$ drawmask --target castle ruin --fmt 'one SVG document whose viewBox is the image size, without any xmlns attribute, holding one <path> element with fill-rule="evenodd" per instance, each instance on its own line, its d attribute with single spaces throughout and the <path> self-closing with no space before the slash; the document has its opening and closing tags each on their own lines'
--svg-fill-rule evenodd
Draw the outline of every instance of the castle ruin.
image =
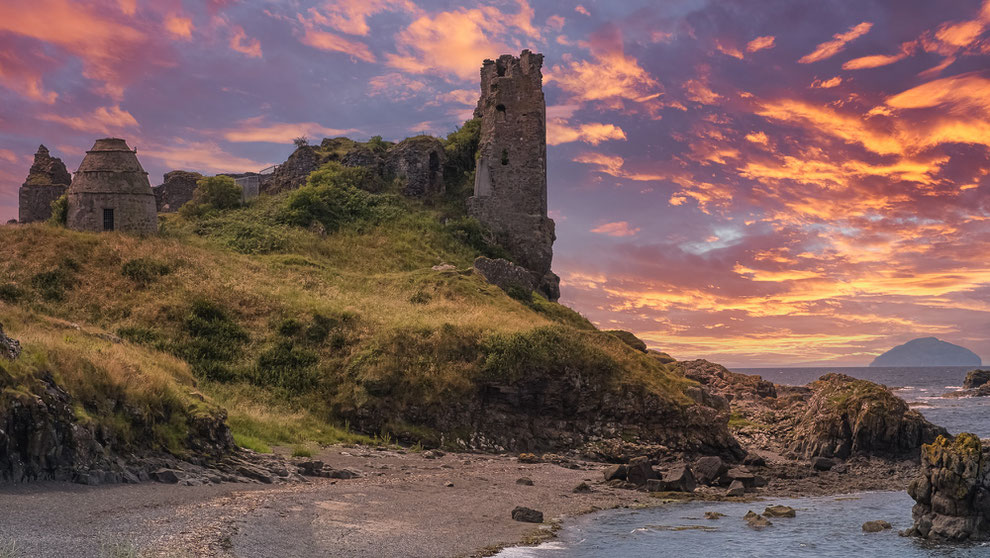
<svg viewBox="0 0 990 558">
<path fill-rule="evenodd" d="M 559 279 L 551 270 L 554 223 L 547 214 L 546 139 L 546 111 L 542 83 L 543 55 L 523 50 L 520 56 L 504 55 L 495 61 L 485 60 L 481 69 L 481 97 L 474 116 L 481 119 L 481 135 L 473 197 L 468 200 L 469 213 L 493 232 L 501 245 L 511 253 L 517 263 L 532 273 L 541 293 L 554 302 L 559 298 Z"/>
<path fill-rule="evenodd" d="M 61 159 L 51 156 L 47 148 L 42 144 L 34 156 L 34 160 L 25 182 L 19 189 L 19 206 L 18 223 L 28 223 L 46 221 L 51 215 L 52 211 L 51 204 L 65 193 L 71 182 L 72 178 Z"/>
<path fill-rule="evenodd" d="M 119 231 L 143 234 L 158 233 L 156 203 L 148 176 L 138 160 L 136 153 L 129 148 L 125 140 L 117 138 L 98 139 L 83 159 L 67 192 L 68 202 L 67 228 L 82 231 Z"/>
</svg>

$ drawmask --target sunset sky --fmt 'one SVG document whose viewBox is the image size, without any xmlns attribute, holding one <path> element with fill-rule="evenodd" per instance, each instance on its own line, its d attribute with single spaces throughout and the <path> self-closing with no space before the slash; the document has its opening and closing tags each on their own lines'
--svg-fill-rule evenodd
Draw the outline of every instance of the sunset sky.
<svg viewBox="0 0 990 558">
<path fill-rule="evenodd" d="M 74 170 L 96 137 L 120 136 L 136 147 L 154 185 L 171 169 L 217 172 L 257 170 L 287 158 L 296 135 L 402 138 L 423 131 L 444 136 L 468 117 L 477 100 L 480 61 L 528 48 L 545 54 L 551 216 L 558 222 L 554 269 L 562 278 L 563 300 L 603 327 L 628 329 L 677 358 L 706 358 L 734 366 L 817 364 L 857 365 L 910 338 L 933 335 L 990 357 L 990 0 L 587 0 L 582 3 L 542 0 L 441 1 L 427 0 L 4 0 L 0 5 L 0 219 L 16 218 L 17 192 L 40 142 Z"/>
</svg>

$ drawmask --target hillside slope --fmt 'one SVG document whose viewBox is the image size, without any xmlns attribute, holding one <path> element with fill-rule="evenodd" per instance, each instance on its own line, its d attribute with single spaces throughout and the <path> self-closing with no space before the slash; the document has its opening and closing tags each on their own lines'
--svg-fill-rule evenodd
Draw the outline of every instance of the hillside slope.
<svg viewBox="0 0 990 558">
<path fill-rule="evenodd" d="M 618 337 L 599 331 L 577 313 L 532 293 L 507 293 L 485 282 L 470 266 L 478 255 L 500 255 L 476 223 L 459 215 L 451 200 L 414 201 L 392 194 L 372 194 L 342 183 L 340 167 L 314 173 L 304 189 L 260 198 L 247 207 L 222 211 L 198 211 L 164 217 L 160 237 L 79 233 L 48 225 L 0 226 L 0 323 L 11 321 L 11 334 L 21 334 L 21 320 L 61 320 L 123 339 L 113 349 L 134 355 L 131 366 L 138 371 L 150 361 L 173 362 L 173 382 L 194 382 L 208 404 L 227 409 L 236 441 L 251 446 L 362 439 L 360 434 L 432 446 L 501 451 L 584 449 L 607 457 L 614 444 L 660 444 L 683 451 L 735 454 L 739 449 L 727 430 L 728 413 L 664 360 L 629 346 Z M 46 351 L 51 339 L 26 337 L 23 344 L 30 351 Z M 90 389 L 82 372 L 82 382 L 64 386 L 70 392 Z M 100 347 L 82 345 L 79 355 L 99 355 Z"/>
</svg>

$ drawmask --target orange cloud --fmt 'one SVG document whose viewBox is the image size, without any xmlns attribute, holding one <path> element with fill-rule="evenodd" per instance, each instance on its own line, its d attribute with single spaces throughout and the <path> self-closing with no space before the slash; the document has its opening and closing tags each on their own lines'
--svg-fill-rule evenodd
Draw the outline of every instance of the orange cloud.
<svg viewBox="0 0 990 558">
<path fill-rule="evenodd" d="M 188 40 L 192 38 L 193 24 L 190 18 L 172 14 L 166 17 L 164 22 L 166 30 L 174 36 L 179 38 Z"/>
<path fill-rule="evenodd" d="M 835 87 L 841 84 L 843 80 L 840 76 L 836 76 L 832 78 L 827 80 L 817 80 L 813 81 L 810 87 L 815 88 L 821 88 L 825 89 Z"/>
<path fill-rule="evenodd" d="M 585 16 L 589 16 L 591 15 L 589 11 L 582 5 L 578 5 L 575 7 L 575 11 L 580 14 Z"/>
<path fill-rule="evenodd" d="M 769 139 L 766 133 L 762 132 L 758 132 L 756 133 L 750 133 L 745 136 L 745 139 L 753 143 L 756 143 L 765 146 L 769 146 Z"/>
<path fill-rule="evenodd" d="M 571 62 L 566 65 L 555 65 L 545 75 L 545 83 L 553 83 L 571 95 L 572 102 L 600 102 L 611 108 L 621 108 L 624 100 L 643 103 L 655 100 L 661 95 L 662 87 L 639 63 L 636 59 L 625 54 L 620 29 L 613 25 L 608 25 L 594 35 L 589 43 L 592 59 Z"/>
<path fill-rule="evenodd" d="M 751 53 L 761 50 L 773 48 L 775 45 L 775 36 L 761 36 L 754 39 L 747 44 L 746 50 Z"/>
<path fill-rule="evenodd" d="M 547 145 L 557 145 L 579 141 L 595 145 L 611 140 L 627 140 L 626 133 L 620 128 L 612 124 L 596 123 L 587 123 L 581 124 L 576 127 L 571 127 L 565 119 L 555 118 L 547 120 Z"/>
<path fill-rule="evenodd" d="M 617 155 L 612 156 L 601 153 L 589 153 L 579 154 L 574 160 L 575 162 L 592 165 L 596 167 L 596 171 L 616 177 L 636 181 L 651 181 L 665 179 L 665 175 L 646 173 L 641 173 L 629 171 L 624 168 L 625 162 L 623 157 Z"/>
<path fill-rule="evenodd" d="M 716 41 L 716 50 L 728 56 L 733 57 L 739 59 L 743 59 L 744 57 L 743 53 L 738 49 L 734 47 L 723 45 L 720 41 Z"/>
<path fill-rule="evenodd" d="M 403 74 L 397 72 L 394 72 L 374 77 L 369 80 L 369 94 L 373 96 L 383 96 L 395 101 L 403 101 L 414 97 L 422 93 L 427 90 L 427 85 L 422 81 L 410 78 Z"/>
<path fill-rule="evenodd" d="M 36 61 L 18 58 L 16 53 L 12 50 L 0 50 L 0 82 L 7 88 L 31 100 L 53 105 L 59 95 L 55 92 L 46 90 L 43 83 L 43 71 L 37 67 Z"/>
<path fill-rule="evenodd" d="M 222 135 L 225 140 L 232 142 L 259 142 L 289 144 L 296 138 L 303 136 L 312 138 L 321 137 L 335 137 L 355 132 L 355 129 L 339 129 L 329 128 L 313 122 L 301 123 L 267 123 L 262 115 L 238 122 L 236 127 L 223 131 Z"/>
<path fill-rule="evenodd" d="M 38 117 L 43 120 L 62 124 L 72 129 L 80 131 L 108 135 L 119 133 L 124 130 L 138 127 L 138 122 L 132 114 L 118 106 L 111 107 L 101 107 L 84 116 L 69 117 L 53 114 L 43 114 Z"/>
<path fill-rule="evenodd" d="M 607 223 L 591 229 L 591 232 L 614 237 L 626 237 L 635 236 L 641 229 L 637 227 L 635 228 L 630 227 L 629 223 L 625 221 Z"/>
<path fill-rule="evenodd" d="M 818 45 L 815 50 L 808 54 L 798 60 L 799 63 L 807 64 L 827 59 L 837 54 L 843 50 L 848 43 L 864 35 L 869 32 L 873 24 L 869 22 L 862 22 L 846 32 L 833 35 L 833 40 L 824 42 Z"/>
<path fill-rule="evenodd" d="M 533 12 L 526 1 L 519 0 L 519 13 L 507 14 L 494 7 L 486 6 L 469 9 L 464 8 L 432 15 L 422 15 L 396 36 L 396 53 L 386 54 L 386 65 L 410 73 L 432 73 L 453 74 L 464 80 L 476 80 L 482 60 L 494 58 L 501 54 L 517 51 L 502 40 L 511 32 L 519 31 L 530 37 L 539 38 L 538 30 L 531 23 Z"/>
<path fill-rule="evenodd" d="M 842 68 L 847 70 L 866 69 L 880 67 L 892 64 L 904 59 L 907 55 L 902 53 L 897 55 L 874 55 L 857 58 L 844 63 Z"/>
<path fill-rule="evenodd" d="M 244 29 L 239 26 L 234 26 L 232 36 L 229 43 L 230 48 L 237 52 L 244 54 L 252 58 L 262 58 L 262 51 L 260 41 L 255 38 L 248 38 Z"/>
<path fill-rule="evenodd" d="M 713 105 L 718 103 L 722 96 L 714 92 L 705 84 L 698 80 L 691 79 L 685 82 L 683 86 L 686 92 L 687 99 L 696 102 L 709 105 Z"/>
</svg>

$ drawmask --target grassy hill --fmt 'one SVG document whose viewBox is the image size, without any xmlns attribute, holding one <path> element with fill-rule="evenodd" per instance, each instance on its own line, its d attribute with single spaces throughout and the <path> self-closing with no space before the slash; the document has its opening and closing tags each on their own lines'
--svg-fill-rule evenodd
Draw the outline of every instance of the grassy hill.
<svg viewBox="0 0 990 558">
<path fill-rule="evenodd" d="M 82 402 L 112 388 L 120 390 L 131 407 L 158 410 L 164 400 L 182 410 L 160 413 L 152 422 L 175 424 L 173 416 L 225 408 L 236 442 L 247 447 L 366 440 L 371 437 L 426 445 L 484 449 L 553 449 L 612 439 L 719 451 L 731 446 L 724 413 L 697 404 L 697 385 L 660 360 L 595 327 L 572 310 L 531 293 L 508 295 L 473 272 L 471 265 L 476 256 L 501 254 L 476 222 L 462 216 L 458 187 L 446 199 L 418 201 L 387 193 L 373 194 L 361 189 L 361 173 L 332 165 L 311 175 L 309 185 L 294 192 L 259 198 L 246 207 L 223 210 L 202 207 L 163 217 L 160 237 L 141 238 L 115 233 L 81 233 L 50 225 L 0 226 L 0 323 L 36 358 L 47 358 L 67 392 Z M 83 402 L 78 415 L 114 423 L 126 432 L 128 418 Z M 181 452 L 182 442 L 162 434 L 161 446 Z M 78 324 L 81 330 L 59 330 L 64 323 Z"/>
</svg>

